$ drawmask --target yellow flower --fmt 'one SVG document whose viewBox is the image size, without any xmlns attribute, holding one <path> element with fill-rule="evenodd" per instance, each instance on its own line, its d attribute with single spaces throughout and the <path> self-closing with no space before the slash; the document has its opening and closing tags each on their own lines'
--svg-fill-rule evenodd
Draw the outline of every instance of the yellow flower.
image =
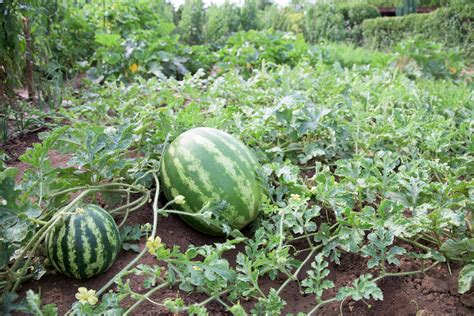
<svg viewBox="0 0 474 316">
<path fill-rule="evenodd" d="M 290 197 L 290 203 L 291 201 L 295 202 L 299 202 L 301 199 L 300 195 L 298 194 L 291 194 Z"/>
<path fill-rule="evenodd" d="M 161 238 L 157 236 L 153 239 L 152 237 L 149 237 L 146 243 L 146 247 L 149 249 L 149 253 L 153 255 L 154 254 L 155 254 L 157 249 L 160 248 L 161 244 Z"/>
<path fill-rule="evenodd" d="M 98 301 L 98 299 L 96 296 L 96 291 L 91 289 L 92 290 L 88 290 L 84 287 L 80 287 L 79 289 L 78 287 L 78 292 L 75 296 L 77 300 L 79 300 L 80 303 L 85 304 L 87 303 L 91 305 L 95 305 Z"/>
<path fill-rule="evenodd" d="M 194 270 L 197 271 L 201 271 L 203 270 L 199 267 L 195 265 L 191 268 Z"/>
<path fill-rule="evenodd" d="M 179 195 L 175 197 L 174 202 L 179 205 L 185 204 L 185 197 L 183 195 Z"/>
<path fill-rule="evenodd" d="M 135 63 L 133 63 L 129 68 L 132 73 L 133 73 L 137 72 L 138 68 L 139 68 L 137 64 Z"/>
</svg>

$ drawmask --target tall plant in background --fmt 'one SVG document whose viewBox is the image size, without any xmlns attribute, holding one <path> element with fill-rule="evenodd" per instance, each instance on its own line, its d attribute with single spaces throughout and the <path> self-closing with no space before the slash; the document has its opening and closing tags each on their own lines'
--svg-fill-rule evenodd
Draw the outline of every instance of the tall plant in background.
<svg viewBox="0 0 474 316">
<path fill-rule="evenodd" d="M 306 11 L 304 26 L 304 33 L 307 40 L 314 43 L 324 39 L 335 41 L 342 40 L 345 36 L 345 32 L 344 28 L 343 17 L 334 4 L 328 0 L 324 2 L 309 6 Z"/>
<path fill-rule="evenodd" d="M 257 2 L 254 0 L 245 0 L 241 10 L 241 29 L 245 31 L 251 30 L 255 30 L 259 29 L 260 23 L 259 24 Z"/>
<path fill-rule="evenodd" d="M 0 98 L 5 99 L 10 99 L 13 95 L 13 89 L 20 85 L 22 78 L 22 72 L 23 58 L 19 53 L 22 39 L 21 35 L 22 33 L 21 15 L 19 11 L 19 4 L 17 1 L 9 0 L 5 0 L 0 5 Z"/>
<path fill-rule="evenodd" d="M 61 70 L 55 56 L 51 50 L 54 31 L 53 25 L 62 17 L 64 8 L 57 1 L 34 0 L 26 0 L 20 1 L 6 0 L 0 3 L 0 113 L 1 136 L 2 142 L 6 142 L 14 131 L 20 133 L 28 129 L 32 120 L 30 114 L 35 111 L 34 104 L 42 111 L 52 109 L 61 104 L 62 76 Z M 28 102 L 19 101 L 23 98 Z M 41 123 L 35 119 L 35 123 Z M 20 89 L 24 91 L 16 91 Z"/>
<path fill-rule="evenodd" d="M 205 27 L 206 39 L 213 42 L 217 42 L 224 37 L 226 37 L 238 31 L 240 26 L 240 8 L 234 4 L 227 1 L 221 6 L 213 5 L 207 9 L 207 19 Z"/>
<path fill-rule="evenodd" d="M 53 97 L 58 95 L 58 90 L 54 88 L 60 86 L 62 79 L 55 58 L 51 51 L 51 35 L 53 31 L 52 25 L 62 16 L 63 7 L 55 1 L 29 0 L 19 1 L 7 0 L 0 4 L 0 65 L 0 81 L 2 85 L 0 94 L 14 100 L 14 89 L 25 87 L 28 93 L 28 97 L 31 101 L 35 100 L 38 105 L 53 107 L 61 101 Z"/>
<path fill-rule="evenodd" d="M 282 31 L 288 31 L 288 21 L 287 12 L 289 7 L 280 8 L 276 5 L 270 5 L 272 6 L 267 6 L 264 10 L 259 12 L 260 16 L 259 18 L 261 25 L 262 30 L 270 30 L 270 29 Z"/>
<path fill-rule="evenodd" d="M 186 0 L 183 9 L 181 19 L 178 26 L 183 40 L 187 43 L 193 45 L 202 43 L 204 39 L 203 32 L 203 28 L 205 21 L 205 16 L 204 5 L 202 0 Z"/>
</svg>

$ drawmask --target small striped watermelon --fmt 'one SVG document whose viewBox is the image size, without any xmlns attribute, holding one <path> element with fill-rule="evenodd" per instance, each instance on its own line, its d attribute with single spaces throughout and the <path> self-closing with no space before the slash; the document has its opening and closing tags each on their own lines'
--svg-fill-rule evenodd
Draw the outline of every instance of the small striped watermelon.
<svg viewBox="0 0 474 316">
<path fill-rule="evenodd" d="M 72 213 L 67 215 L 56 224 L 50 231 L 46 237 L 47 256 L 56 270 L 70 277 L 78 279 L 85 279 L 101 273 L 108 269 L 114 262 L 121 247 L 121 240 L 118 228 L 112 216 L 106 211 L 97 205 L 91 204 L 78 208 Z"/>
<path fill-rule="evenodd" d="M 170 200 L 181 194 L 185 197 L 185 203 L 177 206 L 180 210 L 191 213 L 199 212 L 208 201 L 212 205 L 224 201 L 226 206 L 220 214 L 229 224 L 233 228 L 241 229 L 255 219 L 258 214 L 262 195 L 262 189 L 257 173 L 260 166 L 252 152 L 242 142 L 230 135 L 217 129 L 200 127 L 192 129 L 178 136 L 166 149 L 161 160 L 161 174 L 165 194 Z M 187 223 L 197 230 L 212 235 L 223 235 L 222 229 L 200 218 L 187 216 L 181 216 Z"/>
</svg>

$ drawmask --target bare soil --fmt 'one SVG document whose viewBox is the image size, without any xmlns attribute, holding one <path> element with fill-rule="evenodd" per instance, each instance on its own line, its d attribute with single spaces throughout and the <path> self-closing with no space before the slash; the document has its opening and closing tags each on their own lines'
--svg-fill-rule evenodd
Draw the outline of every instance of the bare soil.
<svg viewBox="0 0 474 316">
<path fill-rule="evenodd" d="M 457 278 L 459 267 L 451 265 L 451 275 L 446 265 L 440 265 L 424 274 L 385 279 L 378 282 L 384 294 L 384 301 L 369 300 L 356 302 L 349 300 L 325 306 L 318 311 L 319 315 L 336 315 L 340 313 L 354 315 L 419 315 L 453 315 L 474 315 L 474 297 L 472 293 L 462 296 L 457 293 Z M 75 295 L 79 286 L 83 286 L 89 289 L 99 289 L 131 260 L 136 253 L 122 251 L 111 269 L 96 277 L 83 281 L 70 279 L 62 275 L 56 274 L 46 275 L 38 281 L 32 281 L 24 284 L 20 294 L 24 295 L 28 289 L 40 292 L 44 303 L 56 303 L 61 314 L 64 314 L 75 300 Z M 192 229 L 177 216 L 161 217 L 158 224 L 158 234 L 168 246 L 178 245 L 185 250 L 190 243 L 197 246 L 223 241 L 223 239 L 207 236 Z M 367 267 L 367 259 L 354 254 L 349 253 L 342 256 L 341 265 L 331 264 L 331 273 L 329 277 L 336 284 L 336 288 L 349 284 L 360 275 L 371 272 Z M 291 282 L 281 296 L 287 303 L 284 313 L 308 312 L 315 306 L 314 297 L 300 293 L 296 282 Z M 9 165 L 20 168 L 20 176 L 28 166 L 17 159 L 33 143 L 39 141 L 35 134 L 29 134 L 11 144 L 1 147 L 11 158 Z M 187 303 L 200 302 L 206 298 L 203 294 L 188 294 L 175 288 L 170 288 L 153 294 L 152 299 L 160 301 L 166 298 L 182 297 Z M 153 221 L 151 208 L 149 205 L 130 215 L 129 225 L 138 223 L 142 224 Z M 146 301 L 135 311 L 134 315 L 146 315 L 169 314 L 161 308 Z M 410 271 L 420 269 L 419 263 L 407 258 L 402 258 L 400 267 L 393 267 L 393 272 L 402 271 Z M 50 158 L 54 166 L 65 167 L 68 158 L 52 151 Z M 211 315 L 223 315 L 228 314 L 222 306 L 214 302 L 206 305 Z M 265 279 L 260 283 L 264 292 L 273 287 L 278 287 L 285 279 L 273 280 Z M 138 291 L 143 290 L 140 276 L 131 276 L 131 285 Z M 238 248 L 226 254 L 226 258 L 233 264 L 236 254 L 242 250 Z M 152 265 L 158 262 L 150 255 L 146 255 L 140 262 Z M 249 312 L 255 302 L 240 302 Z M 326 298 L 334 296 L 336 291 L 328 291 Z M 309 267 L 309 263 L 303 270 L 300 276 L 304 276 Z M 142 241 L 139 246 L 143 249 L 145 241 Z"/>
</svg>

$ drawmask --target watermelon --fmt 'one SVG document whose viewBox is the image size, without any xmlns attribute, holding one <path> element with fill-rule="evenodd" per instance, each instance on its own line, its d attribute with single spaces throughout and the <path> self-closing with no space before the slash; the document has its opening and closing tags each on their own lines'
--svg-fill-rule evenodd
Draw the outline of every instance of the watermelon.
<svg viewBox="0 0 474 316">
<path fill-rule="evenodd" d="M 101 273 L 108 269 L 112 265 L 116 258 L 121 247 L 121 240 L 118 228 L 112 216 L 105 210 L 97 205 L 90 204 L 85 206 L 79 207 L 73 212 L 64 216 L 49 232 L 46 238 L 46 246 L 48 258 L 56 270 L 72 278 L 81 279 L 85 279 Z"/>
<path fill-rule="evenodd" d="M 179 210 L 189 213 L 195 213 L 201 210 L 208 202 L 212 205 L 225 205 L 219 208 L 219 216 L 225 219 L 231 228 L 241 229 L 255 219 L 259 212 L 259 208 L 262 197 L 262 188 L 258 177 L 259 163 L 249 148 L 236 138 L 222 131 L 212 128 L 201 127 L 189 130 L 180 135 L 168 146 L 163 154 L 161 162 L 161 176 L 166 197 L 171 200 L 180 195 L 185 196 L 185 204 L 174 204 Z M 183 220 L 197 230 L 212 235 L 223 235 L 222 228 L 202 218 L 182 215 Z"/>
</svg>

